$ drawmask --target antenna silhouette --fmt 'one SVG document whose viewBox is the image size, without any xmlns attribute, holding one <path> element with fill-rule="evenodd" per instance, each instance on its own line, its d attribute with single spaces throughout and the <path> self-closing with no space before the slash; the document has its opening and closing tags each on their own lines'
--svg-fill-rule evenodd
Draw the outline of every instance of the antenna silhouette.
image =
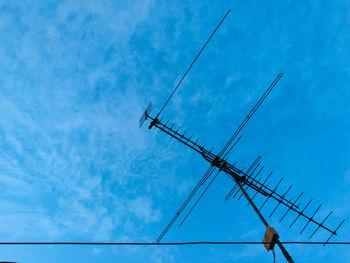
<svg viewBox="0 0 350 263">
<path fill-rule="evenodd" d="M 299 218 L 303 218 L 307 221 L 300 233 L 301 235 L 310 224 L 316 225 L 315 229 L 309 237 L 311 239 L 320 228 L 330 233 L 329 237 L 324 244 L 328 242 L 332 236 L 337 235 L 337 231 L 344 222 L 344 220 L 333 230 L 324 224 L 332 213 L 331 211 L 322 221 L 314 218 L 322 206 L 320 204 L 311 216 L 306 210 L 312 201 L 312 198 L 301 210 L 301 204 L 298 203 L 302 196 L 303 192 L 294 200 L 286 197 L 292 188 L 292 184 L 283 194 L 278 189 L 283 179 L 282 177 L 275 186 L 270 186 L 269 180 L 272 174 L 272 171 L 265 177 L 260 175 L 265 166 L 259 168 L 261 159 L 260 155 L 256 159 L 246 171 L 237 167 L 235 162 L 232 166 L 227 160 L 229 154 L 242 137 L 240 133 L 247 123 L 253 116 L 282 77 L 284 73 L 279 73 L 247 115 L 221 150 L 216 154 L 213 153 L 213 148 L 207 151 L 206 144 L 202 145 L 198 144 L 199 138 L 194 140 L 192 135 L 188 138 L 185 133 L 181 133 L 173 128 L 176 125 L 162 122 L 162 118 L 158 118 L 200 55 L 231 10 L 228 10 L 186 71 L 161 109 L 153 118 L 150 114 L 152 109 L 151 102 L 147 107 L 142 116 L 139 123 L 140 128 L 146 120 L 150 120 L 149 129 L 155 127 L 188 147 L 201 155 L 210 165 L 207 170 L 157 239 L 159 243 L 185 209 L 189 203 L 200 189 L 204 189 L 185 216 L 179 225 L 181 227 L 218 175 L 223 171 L 236 183 L 226 196 L 226 201 L 237 196 L 239 192 L 241 193 L 238 200 L 243 196 L 247 199 L 248 203 L 254 210 L 266 227 L 266 232 L 263 240 L 270 243 L 265 245 L 267 250 L 273 250 L 276 243 L 279 246 L 286 259 L 290 262 L 294 262 L 280 241 L 277 232 L 268 224 L 261 211 L 269 200 L 273 200 L 278 203 L 270 213 L 268 217 L 272 217 L 276 210 L 281 206 L 287 208 L 279 222 L 281 223 L 291 211 L 295 213 L 296 217 L 289 227 L 292 227 Z M 263 202 L 259 209 L 253 201 L 256 196 L 263 197 Z M 254 194 L 252 198 L 247 193 L 248 189 L 253 190 Z M 216 172 L 214 176 L 211 175 Z"/>
</svg>

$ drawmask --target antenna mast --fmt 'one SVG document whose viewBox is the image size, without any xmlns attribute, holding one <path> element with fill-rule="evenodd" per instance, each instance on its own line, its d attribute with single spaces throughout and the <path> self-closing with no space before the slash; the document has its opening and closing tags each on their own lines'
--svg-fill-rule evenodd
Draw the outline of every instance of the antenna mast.
<svg viewBox="0 0 350 263">
<path fill-rule="evenodd" d="M 314 218 L 321 206 L 321 204 L 311 217 L 305 211 L 311 202 L 312 198 L 302 210 L 297 202 L 303 194 L 302 192 L 294 201 L 286 196 L 292 187 L 292 184 L 283 194 L 276 191 L 283 179 L 282 177 L 278 184 L 273 188 L 268 181 L 272 172 L 263 180 L 263 176 L 257 177 L 265 167 L 263 165 L 256 174 L 255 172 L 260 165 L 261 156 L 259 156 L 246 171 L 237 167 L 235 162 L 232 166 L 227 160 L 229 154 L 236 145 L 242 136 L 237 137 L 284 74 L 280 72 L 275 79 L 270 85 L 238 127 L 219 153 L 215 155 L 212 150 L 207 150 L 206 144 L 202 145 L 198 143 L 199 139 L 192 139 L 193 135 L 189 137 L 179 132 L 180 128 L 174 129 L 174 124 L 163 123 L 160 115 L 200 55 L 231 10 L 228 10 L 186 71 L 161 109 L 154 118 L 150 114 L 152 109 L 151 102 L 147 107 L 140 120 L 139 127 L 143 125 L 146 120 L 150 121 L 149 129 L 155 127 L 188 147 L 201 155 L 210 165 L 208 169 L 160 235 L 157 240 L 159 243 L 184 210 L 200 188 L 206 184 L 205 188 L 184 218 L 180 224 L 179 227 L 183 224 L 220 172 L 226 173 L 236 184 L 227 195 L 225 199 L 226 201 L 236 196 L 241 191 L 239 199 L 244 196 L 266 227 L 266 232 L 264 237 L 264 241 L 270 243 L 265 245 L 266 249 L 274 251 L 274 245 L 277 244 L 288 262 L 294 262 L 280 241 L 277 232 L 268 224 L 261 211 L 269 199 L 274 200 L 278 202 L 269 217 L 271 217 L 281 204 L 288 209 L 279 221 L 280 223 L 290 211 L 296 212 L 297 216 L 291 224 L 291 228 L 298 218 L 305 218 L 307 222 L 300 234 L 306 229 L 310 222 L 317 226 L 310 238 L 321 228 L 330 233 L 331 235 L 324 244 L 328 242 L 333 235 L 337 235 L 337 231 L 344 222 L 344 219 L 335 230 L 323 225 L 332 212 L 331 211 L 321 223 Z M 266 198 L 259 209 L 252 200 L 258 195 Z M 247 192 L 248 188 L 256 192 L 251 199 Z M 216 171 L 215 177 L 211 175 Z M 212 177 L 209 183 L 206 182 Z"/>
</svg>

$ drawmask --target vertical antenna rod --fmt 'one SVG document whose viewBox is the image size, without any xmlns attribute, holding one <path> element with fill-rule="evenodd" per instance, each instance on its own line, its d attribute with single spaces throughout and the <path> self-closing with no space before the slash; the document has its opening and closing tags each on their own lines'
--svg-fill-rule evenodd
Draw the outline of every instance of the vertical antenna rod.
<svg viewBox="0 0 350 263">
<path fill-rule="evenodd" d="M 211 39 L 227 16 L 231 10 L 232 9 L 229 9 L 220 22 L 215 29 L 206 42 L 193 61 L 178 83 L 173 91 L 163 106 L 158 114 L 157 113 L 156 119 L 157 119 L 176 91 L 188 73 L 200 55 Z"/>
</svg>

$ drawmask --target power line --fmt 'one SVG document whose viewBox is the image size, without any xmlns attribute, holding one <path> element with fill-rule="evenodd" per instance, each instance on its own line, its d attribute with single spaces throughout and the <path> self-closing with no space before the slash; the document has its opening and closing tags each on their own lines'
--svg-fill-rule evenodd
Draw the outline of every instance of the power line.
<svg viewBox="0 0 350 263">
<path fill-rule="evenodd" d="M 109 246 L 172 246 L 195 245 L 256 245 L 269 244 L 269 242 L 253 241 L 196 241 L 192 242 L 164 242 L 160 243 L 152 242 L 0 242 L 0 245 L 95 245 L 100 246 L 98 245 Z M 286 241 L 280 243 L 285 244 L 290 244 L 311 245 L 325 245 L 325 243 L 325 242 L 300 241 Z M 326 243 L 326 245 L 350 245 L 350 241 L 345 242 L 330 242 Z"/>
</svg>

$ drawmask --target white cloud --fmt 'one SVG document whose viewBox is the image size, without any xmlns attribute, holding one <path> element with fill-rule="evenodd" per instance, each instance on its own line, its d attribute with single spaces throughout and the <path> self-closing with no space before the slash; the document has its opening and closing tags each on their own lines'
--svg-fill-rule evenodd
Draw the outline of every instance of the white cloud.
<svg viewBox="0 0 350 263">
<path fill-rule="evenodd" d="M 130 212 L 134 214 L 141 220 L 146 224 L 150 223 L 151 222 L 155 222 L 159 221 L 161 215 L 160 210 L 156 209 L 153 209 L 151 200 L 152 199 L 139 197 L 135 199 L 130 201 L 129 201 L 128 205 L 130 208 Z"/>
</svg>

